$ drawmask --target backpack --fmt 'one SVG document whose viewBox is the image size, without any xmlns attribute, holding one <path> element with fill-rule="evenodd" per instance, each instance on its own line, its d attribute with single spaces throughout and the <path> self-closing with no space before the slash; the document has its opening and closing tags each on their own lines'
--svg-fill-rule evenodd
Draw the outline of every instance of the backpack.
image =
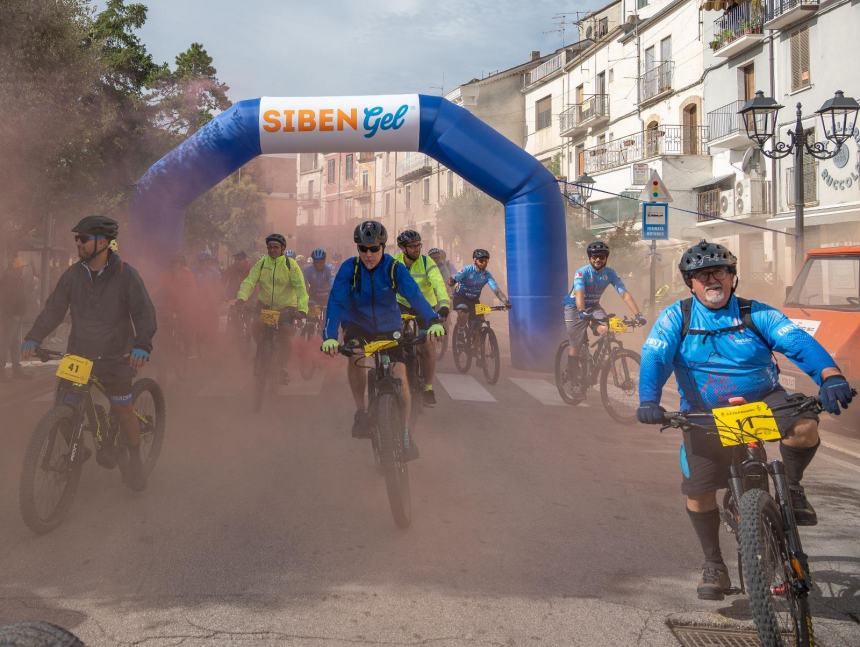
<svg viewBox="0 0 860 647">
<path fill-rule="evenodd" d="M 351 289 L 357 292 L 361 290 L 361 282 L 360 261 L 358 256 L 354 257 L 353 276 L 351 284 Z M 397 292 L 396 271 L 396 266 L 399 261 L 393 261 L 389 269 L 389 276 L 391 288 L 395 293 Z"/>
<path fill-rule="evenodd" d="M 752 332 L 764 343 L 767 348 L 772 350 L 769 344 L 753 321 L 751 314 L 752 301 L 741 297 L 736 297 L 739 307 L 742 323 L 738 325 L 712 330 L 692 329 L 690 327 L 693 298 L 692 296 L 681 301 L 682 322 L 681 339 L 682 343 L 687 334 L 703 335 L 709 336 L 721 333 L 738 331 L 748 329 Z"/>
</svg>

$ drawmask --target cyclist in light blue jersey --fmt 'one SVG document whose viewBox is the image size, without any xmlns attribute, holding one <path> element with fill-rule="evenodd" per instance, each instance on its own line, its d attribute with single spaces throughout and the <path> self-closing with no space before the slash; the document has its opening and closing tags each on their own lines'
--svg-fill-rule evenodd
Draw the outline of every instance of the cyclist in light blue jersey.
<svg viewBox="0 0 860 647">
<path fill-rule="evenodd" d="M 335 274 L 335 270 L 332 264 L 326 262 L 327 255 L 325 249 L 321 248 L 316 248 L 312 252 L 310 257 L 312 261 L 312 265 L 304 270 L 304 275 L 308 289 L 309 299 L 310 303 L 322 307 L 326 305 L 330 291 L 334 281 Z"/>
<path fill-rule="evenodd" d="M 683 411 L 708 413 L 715 407 L 728 405 L 729 397 L 742 397 L 749 402 L 764 401 L 772 408 L 785 404 L 789 396 L 778 383 L 778 370 L 771 352 L 781 352 L 821 386 L 819 396 L 826 411 L 837 415 L 852 400 L 852 390 L 833 359 L 815 339 L 774 308 L 762 303 L 737 297 L 737 259 L 727 248 L 704 240 L 686 251 L 678 267 L 694 297 L 674 303 L 660 314 L 643 348 L 639 386 L 640 406 L 636 414 L 641 423 L 663 424 L 665 411 L 660 404 L 662 388 L 674 371 Z M 705 558 L 702 578 L 697 591 L 700 598 L 721 600 L 731 585 L 719 545 L 720 518 L 716 500 L 716 490 L 727 487 L 732 459 L 732 448 L 722 447 L 716 435 L 685 432 L 680 454 L 683 493 L 687 498 L 687 512 L 701 544 Z M 818 519 L 799 482 L 819 446 L 817 413 L 805 412 L 798 415 L 779 415 L 777 424 L 782 436 L 780 447 L 797 525 L 815 525 Z"/>
<path fill-rule="evenodd" d="M 608 246 L 600 240 L 589 244 L 587 248 L 589 264 L 578 269 L 575 274 L 572 288 L 564 300 L 564 316 L 566 329 L 569 337 L 568 358 L 568 373 L 572 385 L 581 392 L 580 364 L 577 359 L 582 345 L 586 338 L 590 319 L 605 320 L 605 313 L 600 305 L 600 299 L 606 288 L 612 285 L 633 314 L 638 325 L 644 325 L 646 321 L 633 298 L 616 272 L 606 265 L 610 251 Z"/>
<path fill-rule="evenodd" d="M 473 264 L 466 266 L 450 278 L 448 282 L 451 286 L 456 286 L 453 296 L 453 305 L 458 314 L 458 323 L 465 324 L 469 315 L 474 314 L 474 306 L 478 303 L 484 286 L 488 285 L 502 303 L 507 307 L 511 307 L 510 301 L 500 288 L 492 275 L 487 269 L 490 257 L 489 251 L 479 248 L 473 251 Z"/>
</svg>

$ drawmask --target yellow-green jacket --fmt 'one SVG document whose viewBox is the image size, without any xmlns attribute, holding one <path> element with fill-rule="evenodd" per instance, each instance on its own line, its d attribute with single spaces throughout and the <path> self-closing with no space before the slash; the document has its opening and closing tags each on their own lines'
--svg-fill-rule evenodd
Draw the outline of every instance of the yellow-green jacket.
<svg viewBox="0 0 860 647">
<path fill-rule="evenodd" d="M 412 277 L 418 285 L 422 293 L 433 308 L 450 307 L 449 297 L 441 271 L 433 259 L 425 255 L 420 255 L 418 259 L 414 261 L 409 269 Z M 402 304 L 411 307 L 408 301 L 398 293 L 397 301 Z M 394 257 L 396 261 L 404 264 L 404 253 L 401 252 Z"/>
<path fill-rule="evenodd" d="M 308 294 L 304 277 L 300 267 L 296 261 L 283 255 L 274 260 L 266 254 L 253 265 L 247 277 L 242 281 L 237 294 L 237 299 L 248 300 L 256 285 L 260 286 L 258 300 L 273 309 L 282 310 L 288 307 L 294 307 L 306 315 L 308 310 Z"/>
</svg>

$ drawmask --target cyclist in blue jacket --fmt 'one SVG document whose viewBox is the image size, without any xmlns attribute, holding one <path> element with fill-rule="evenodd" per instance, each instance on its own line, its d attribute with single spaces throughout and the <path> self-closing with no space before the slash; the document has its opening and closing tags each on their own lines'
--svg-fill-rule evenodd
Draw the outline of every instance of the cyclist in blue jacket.
<svg viewBox="0 0 860 647">
<path fill-rule="evenodd" d="M 407 299 L 429 336 L 442 336 L 444 332 L 439 316 L 427 301 L 407 268 L 384 251 L 387 235 L 385 227 L 377 221 L 368 220 L 361 223 L 354 229 L 354 241 L 357 245 L 358 255 L 343 262 L 338 270 L 328 301 L 321 351 L 333 356 L 338 352 L 338 331 L 342 326 L 344 345 L 363 343 L 378 339 L 389 339 L 402 328 L 400 307 L 395 297 L 400 294 Z M 368 438 L 370 433 L 365 399 L 367 372 L 351 360 L 347 365 L 347 373 L 356 408 L 352 434 L 355 438 Z M 394 375 L 406 386 L 407 378 L 405 367 L 395 348 L 391 353 Z M 403 431 L 407 460 L 418 458 L 418 449 L 408 428 Z M 408 387 L 401 390 L 405 405 L 404 419 L 409 421 L 410 395 Z"/>
<path fill-rule="evenodd" d="M 327 255 L 325 249 L 321 248 L 317 248 L 312 251 L 310 256 L 312 263 L 310 267 L 304 269 L 304 275 L 308 288 L 309 300 L 312 305 L 324 306 L 327 302 L 332 285 L 334 280 L 335 272 L 333 265 L 326 262 Z"/>
<path fill-rule="evenodd" d="M 490 257 L 489 251 L 479 248 L 473 251 L 473 264 L 466 266 L 448 279 L 449 286 L 456 286 L 453 295 L 453 307 L 458 313 L 458 323 L 463 325 L 469 316 L 474 314 L 474 306 L 479 302 L 481 293 L 485 284 L 489 286 L 496 296 L 506 307 L 510 308 L 511 304 L 509 300 L 499 287 L 493 276 L 487 269 Z"/>
<path fill-rule="evenodd" d="M 719 406 L 727 406 L 729 397 L 744 397 L 748 402 L 763 401 L 772 407 L 785 403 L 788 394 L 781 388 L 772 351 L 781 352 L 820 385 L 820 397 L 825 410 L 836 415 L 852 400 L 852 390 L 826 349 L 777 309 L 760 302 L 741 299 L 734 294 L 738 282 L 736 257 L 723 246 L 703 240 L 685 252 L 678 266 L 694 298 L 674 303 L 661 313 L 643 347 L 639 387 L 640 405 L 636 415 L 642 423 L 662 424 L 666 410 L 660 405 L 662 387 L 674 371 L 683 411 L 708 412 Z M 687 511 L 705 555 L 702 579 L 697 590 L 699 598 L 721 600 L 731 584 L 719 547 L 720 516 L 717 509 L 716 490 L 727 487 L 733 449 L 722 447 L 716 435 L 685 432 L 681 450 L 682 492 L 687 498 Z M 819 445 L 818 416 L 810 411 L 796 416 L 780 416 L 777 421 L 782 437 L 780 449 L 790 487 L 791 501 L 798 525 L 815 525 L 818 521 L 800 482 Z"/>
</svg>

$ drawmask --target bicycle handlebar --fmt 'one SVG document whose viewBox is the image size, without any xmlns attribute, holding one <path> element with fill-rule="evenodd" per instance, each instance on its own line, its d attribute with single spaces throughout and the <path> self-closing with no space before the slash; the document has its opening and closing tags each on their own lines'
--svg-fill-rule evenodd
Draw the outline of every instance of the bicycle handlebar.
<svg viewBox="0 0 860 647">
<path fill-rule="evenodd" d="M 60 359 L 64 357 L 66 353 L 49 349 L 43 348 L 37 348 L 33 353 L 38 359 L 44 363 L 52 359 Z"/>
<path fill-rule="evenodd" d="M 712 425 L 713 415 L 705 412 L 679 412 L 665 412 L 664 417 L 664 423 L 661 429 L 674 428 L 685 430 L 694 429 L 706 429 L 710 432 L 711 428 L 699 423 L 691 421 L 690 417 L 706 419 Z M 789 401 L 784 404 L 771 407 L 771 411 L 775 413 L 790 411 L 797 413 L 811 411 L 817 414 L 823 411 L 822 403 L 817 396 L 806 396 L 799 394 L 789 395 Z M 856 395 L 856 389 L 851 391 Z"/>
<path fill-rule="evenodd" d="M 348 357 L 361 356 L 365 356 L 363 345 L 355 346 L 338 345 L 338 353 Z M 393 341 L 397 341 L 399 346 L 413 346 L 422 344 L 426 341 L 427 335 L 427 331 L 422 331 L 412 339 L 406 339 L 390 340 Z"/>
</svg>

